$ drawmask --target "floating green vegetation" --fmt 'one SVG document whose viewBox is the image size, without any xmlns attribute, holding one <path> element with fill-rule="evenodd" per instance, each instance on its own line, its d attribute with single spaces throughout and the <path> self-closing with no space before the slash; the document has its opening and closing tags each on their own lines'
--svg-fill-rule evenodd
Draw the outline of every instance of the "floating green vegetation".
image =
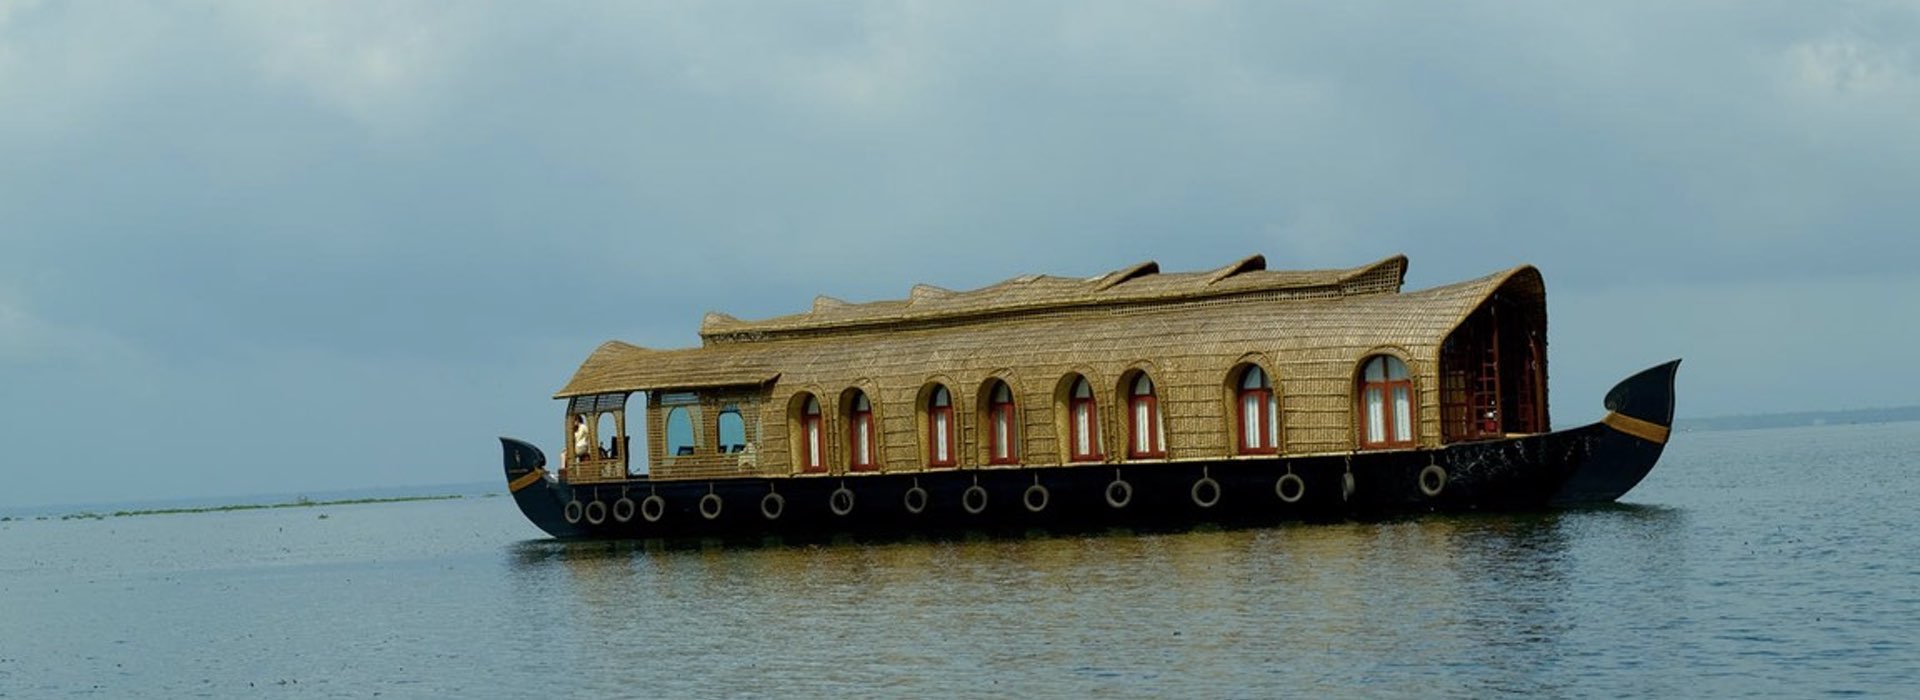
<svg viewBox="0 0 1920 700">
<path fill-rule="evenodd" d="M 316 500 L 303 496 L 289 502 L 266 504 L 237 504 L 202 507 L 125 510 L 111 512 L 110 517 L 119 517 L 223 512 L 288 508 L 308 508 L 312 507 L 448 500 L 461 499 L 465 496 L 457 495 L 443 495 L 327 500 Z M 102 519 L 109 516 L 95 513 L 79 513 L 62 516 L 62 520 L 79 519 Z"/>
</svg>

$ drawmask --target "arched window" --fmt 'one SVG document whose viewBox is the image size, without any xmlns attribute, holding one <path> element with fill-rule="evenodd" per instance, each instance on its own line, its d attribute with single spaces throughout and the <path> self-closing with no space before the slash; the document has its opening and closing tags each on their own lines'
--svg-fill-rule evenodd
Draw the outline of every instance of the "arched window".
<svg viewBox="0 0 1920 700">
<path fill-rule="evenodd" d="M 875 468 L 873 421 L 871 404 L 863 392 L 856 392 L 849 407 L 848 439 L 849 468 L 854 471 L 869 470 Z"/>
<path fill-rule="evenodd" d="M 667 449 L 667 456 L 685 456 L 695 454 L 694 426 L 689 411 L 685 406 L 675 406 L 669 410 L 665 426 Z"/>
<path fill-rule="evenodd" d="M 951 467 L 957 463 L 954 457 L 955 427 L 951 396 L 946 387 L 936 385 L 928 399 L 927 411 L 928 439 L 927 445 L 929 465 L 935 467 Z"/>
<path fill-rule="evenodd" d="M 619 419 L 614 412 L 600 412 L 595 423 L 595 434 L 597 438 L 599 458 L 617 458 L 624 452 L 621 446 L 622 438 L 620 432 Z"/>
<path fill-rule="evenodd" d="M 717 418 L 718 450 L 724 453 L 738 453 L 745 451 L 746 441 L 746 435 L 744 422 L 737 408 L 729 406 L 720 413 Z"/>
<path fill-rule="evenodd" d="M 1071 436 L 1069 453 L 1071 461 L 1098 461 L 1102 459 L 1099 448 L 1097 405 L 1089 382 L 1083 377 L 1077 377 L 1070 389 L 1068 401 L 1069 432 Z"/>
<path fill-rule="evenodd" d="M 1277 452 L 1279 444 L 1278 436 L 1277 401 L 1265 372 L 1259 366 L 1249 366 L 1243 373 L 1238 383 L 1236 402 L 1238 416 L 1237 431 L 1240 454 L 1272 454 Z"/>
<path fill-rule="evenodd" d="M 803 443 L 801 447 L 803 472 L 824 472 L 824 437 L 820 404 L 815 397 L 808 395 L 801 413 L 802 433 Z"/>
<path fill-rule="evenodd" d="M 1396 357 L 1376 354 L 1364 362 L 1359 391 L 1360 399 L 1361 447 L 1409 447 L 1414 445 L 1413 424 L 1413 386 L 1406 365 Z"/>
<path fill-rule="evenodd" d="M 1134 458 L 1152 458 L 1165 457 L 1164 431 L 1152 381 L 1145 373 L 1141 373 L 1133 380 L 1129 393 L 1129 443 L 1128 456 Z"/>
<path fill-rule="evenodd" d="M 1005 382 L 995 380 L 989 394 L 987 417 L 988 421 L 988 463 L 993 464 L 1018 464 L 1018 427 L 1015 420 L 1015 402 L 1010 389 Z"/>
</svg>

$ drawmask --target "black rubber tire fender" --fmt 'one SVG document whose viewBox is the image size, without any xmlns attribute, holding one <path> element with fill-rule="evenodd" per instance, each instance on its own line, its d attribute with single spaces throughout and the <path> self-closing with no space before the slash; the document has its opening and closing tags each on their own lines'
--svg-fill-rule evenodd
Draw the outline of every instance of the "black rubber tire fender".
<svg viewBox="0 0 1920 700">
<path fill-rule="evenodd" d="M 1204 476 L 1200 479 L 1195 481 L 1190 490 L 1190 496 L 1194 504 L 1202 508 L 1211 508 L 1219 503 L 1223 495 L 1219 482 L 1208 476 Z M 1210 491 L 1212 496 L 1203 496 L 1203 491 Z"/>
<path fill-rule="evenodd" d="M 988 503 L 988 493 L 985 488 L 976 484 L 969 487 L 962 495 L 962 506 L 969 514 L 978 515 L 986 510 Z"/>
<path fill-rule="evenodd" d="M 847 516 L 853 511 L 855 504 L 855 493 L 845 486 L 840 486 L 830 494 L 829 501 L 830 510 L 837 516 Z"/>
<path fill-rule="evenodd" d="M 1426 496 L 1430 498 L 1438 497 L 1444 490 L 1447 484 L 1449 476 L 1446 470 L 1436 464 L 1429 464 L 1418 473 L 1417 481 L 1420 491 Z"/>
<path fill-rule="evenodd" d="M 1022 499 L 1023 504 L 1029 512 L 1038 513 L 1044 511 L 1050 501 L 1050 491 L 1043 485 L 1036 483 L 1025 489 Z"/>
<path fill-rule="evenodd" d="M 1283 502 L 1289 504 L 1297 503 L 1302 500 L 1305 494 L 1305 483 L 1301 477 L 1291 472 L 1282 476 L 1276 481 L 1275 488 L 1276 496 Z"/>
</svg>

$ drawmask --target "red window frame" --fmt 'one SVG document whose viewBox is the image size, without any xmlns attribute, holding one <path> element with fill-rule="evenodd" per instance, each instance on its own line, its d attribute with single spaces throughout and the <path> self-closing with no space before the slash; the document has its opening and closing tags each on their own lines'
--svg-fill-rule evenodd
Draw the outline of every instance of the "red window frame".
<svg viewBox="0 0 1920 700">
<path fill-rule="evenodd" d="M 860 408 L 862 401 L 865 397 L 863 393 L 857 393 L 850 405 L 850 419 L 848 429 L 848 459 L 850 471 L 871 471 L 877 468 L 871 405 L 869 400 L 864 410 Z M 866 461 L 860 461 L 862 450 L 863 445 Z M 865 433 L 864 446 L 861 438 L 862 427 Z"/>
<path fill-rule="evenodd" d="M 805 447 L 802 468 L 803 473 L 819 473 L 825 471 L 823 455 L 824 449 L 824 433 L 819 403 L 816 398 L 809 396 L 803 407 L 802 428 L 802 436 Z"/>
<path fill-rule="evenodd" d="M 1410 376 L 1406 379 L 1389 379 L 1374 381 L 1365 379 L 1366 366 L 1377 360 L 1384 362 L 1388 355 L 1375 355 L 1362 362 L 1362 377 L 1356 403 L 1357 407 L 1356 420 L 1362 448 L 1393 448 L 1414 447 L 1417 443 L 1414 435 L 1397 435 L 1398 415 L 1395 408 L 1394 388 L 1405 388 L 1408 397 L 1407 421 L 1410 431 L 1417 434 L 1418 397 L 1414 390 L 1413 382 Z M 1371 432 L 1367 414 L 1367 395 L 1375 389 L 1381 391 L 1383 414 L 1382 429 L 1384 434 L 1381 439 L 1375 440 Z M 1383 363 L 1383 374 L 1390 376 Z M 1393 358 L 1405 367 L 1404 361 Z"/>
<path fill-rule="evenodd" d="M 1167 455 L 1159 426 L 1161 421 L 1157 405 L 1157 396 L 1150 378 L 1143 374 L 1135 377 L 1129 384 L 1129 402 L 1128 419 L 1130 428 L 1127 449 L 1129 458 L 1162 458 Z M 1148 383 L 1148 392 L 1144 394 L 1138 393 L 1139 384 L 1142 380 Z M 1145 415 L 1150 424 L 1145 426 L 1140 425 L 1143 406 L 1146 410 Z M 1143 433 L 1145 437 L 1146 450 L 1139 449 Z"/>
<path fill-rule="evenodd" d="M 935 389 L 928 399 L 928 435 L 927 452 L 929 467 L 953 467 L 958 462 L 955 458 L 957 447 L 951 393 L 942 386 Z M 945 460 L 938 457 L 938 448 L 941 429 L 943 422 L 947 448 Z M 948 396 L 947 406 L 935 406 L 937 397 L 944 392 Z"/>
<path fill-rule="evenodd" d="M 1239 453 L 1252 455 L 1259 454 L 1277 454 L 1278 446 L 1274 444 L 1267 444 L 1273 431 L 1269 428 L 1275 417 L 1272 414 L 1272 392 L 1270 388 L 1241 388 L 1236 397 L 1237 432 L 1239 437 Z M 1251 398 L 1256 411 L 1255 422 L 1257 434 L 1249 434 L 1246 411 L 1249 404 Z"/>
<path fill-rule="evenodd" d="M 1095 395 L 1086 379 L 1082 376 L 1069 388 L 1069 412 L 1067 417 L 1069 426 L 1068 449 L 1071 461 L 1099 461 L 1103 459 L 1100 447 L 1098 409 Z M 1082 407 L 1086 408 L 1088 429 L 1087 441 L 1087 452 L 1080 451 L 1078 415 Z M 1087 387 L 1087 397 L 1078 397 L 1079 389 L 1083 386 Z"/>
<path fill-rule="evenodd" d="M 1018 439 L 1017 426 L 1014 421 L 1015 401 L 1010 388 L 1002 382 L 996 384 L 989 393 L 988 463 L 996 465 L 1019 463 Z M 1003 402 L 998 396 L 1002 387 L 1006 387 L 1007 397 Z M 1003 432 L 1007 441 L 1003 446 L 1000 440 L 1000 436 Z M 999 454 L 1004 451 L 1005 457 Z"/>
</svg>

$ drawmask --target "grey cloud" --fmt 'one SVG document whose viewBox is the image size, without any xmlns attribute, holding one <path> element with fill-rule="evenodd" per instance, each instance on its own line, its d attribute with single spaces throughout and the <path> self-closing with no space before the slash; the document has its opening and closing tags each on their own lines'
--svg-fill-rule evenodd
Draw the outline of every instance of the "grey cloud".
<svg viewBox="0 0 1920 700">
<path fill-rule="evenodd" d="M 799 311 L 818 292 L 856 300 L 900 296 L 915 281 L 965 289 L 1026 272 L 1086 275 L 1155 257 L 1168 269 L 1209 268 L 1254 251 L 1285 267 L 1349 265 L 1404 251 L 1413 257 L 1412 286 L 1442 283 L 1529 261 L 1544 268 L 1555 302 L 1555 410 L 1576 417 L 1617 374 L 1683 352 L 1716 359 L 1687 365 L 1697 412 L 1838 407 L 1901 400 L 1878 384 L 1805 382 L 1771 395 L 1751 380 L 1829 362 L 1830 344 L 1796 340 L 1757 358 L 1732 343 L 1772 322 L 1714 314 L 1715 305 L 1751 296 L 1819 314 L 1834 344 L 1888 342 L 1881 306 L 1844 304 L 1849 295 L 1910 292 L 1920 135 L 1906 124 L 1920 102 L 1920 14 L 1905 4 L 1642 3 L 1588 7 L 1488 1 L 1430 8 L 1390 3 L 972 3 L 463 5 L 403 4 L 12 5 L 0 18 L 0 376 L 8 437 L 33 446 L 32 464 L 63 465 L 80 436 L 63 419 L 111 397 L 123 430 L 93 453 L 114 498 L 369 482 L 427 483 L 491 478 L 490 432 L 540 433 L 553 423 L 545 396 L 596 343 L 612 336 L 658 346 L 688 345 L 703 310 L 754 317 Z M 36 468 L 21 499 L 81 499 L 69 478 Z M 232 419 L 241 397 L 269 398 L 295 429 Z M 153 466 L 204 453 L 190 470 L 214 485 L 155 478 Z M 264 476 L 249 453 L 280 452 L 285 474 Z"/>
</svg>

